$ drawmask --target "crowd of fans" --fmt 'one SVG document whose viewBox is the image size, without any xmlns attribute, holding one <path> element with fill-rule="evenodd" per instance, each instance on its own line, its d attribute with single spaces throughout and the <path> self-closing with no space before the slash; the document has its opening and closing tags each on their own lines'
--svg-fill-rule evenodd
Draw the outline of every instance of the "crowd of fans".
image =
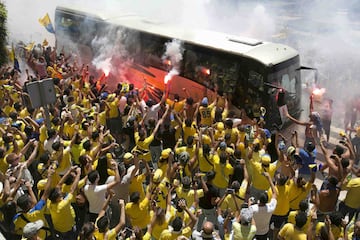
<svg viewBox="0 0 360 240">
<path fill-rule="evenodd" d="M 37 47 L 28 55 L 28 63 L 32 71 L 26 70 L 26 81 L 30 82 L 50 77 L 55 83 L 57 102 L 49 106 L 51 126 L 47 126 L 44 108 L 33 109 L 25 84 L 21 84 L 21 76 L 16 69 L 2 68 L 0 74 L 0 147 L 1 233 L 8 239 L 161 239 L 341 239 L 360 239 L 360 221 L 357 221 L 360 205 L 360 176 L 350 135 L 344 135 L 341 143 L 330 149 L 325 143 L 326 139 L 314 127 L 313 117 L 305 124 L 308 134 L 304 145 L 298 143 L 298 132 L 293 132 L 291 139 L 287 139 L 276 129 L 265 129 L 263 119 L 248 119 L 244 111 L 240 120 L 229 111 L 226 95 L 216 97 L 211 103 L 207 97 L 196 103 L 190 96 L 184 100 L 176 95 L 171 100 L 166 90 L 159 102 L 144 97 L 142 89 L 134 89 L 132 84 L 122 83 L 112 92 L 90 75 L 88 66 L 77 66 L 75 60 L 62 54 L 57 55 L 54 49 Z M 322 186 L 318 189 L 314 183 L 317 171 L 325 175 Z M 320 165 L 315 160 L 320 149 L 325 161 Z M 345 199 L 339 202 L 338 198 L 340 190 L 347 190 Z M 360 138 L 360 128 L 355 135 Z"/>
</svg>

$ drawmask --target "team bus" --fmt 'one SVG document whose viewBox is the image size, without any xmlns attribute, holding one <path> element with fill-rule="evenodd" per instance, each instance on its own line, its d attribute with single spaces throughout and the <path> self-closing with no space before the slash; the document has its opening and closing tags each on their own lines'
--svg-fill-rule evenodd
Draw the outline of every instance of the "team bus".
<svg viewBox="0 0 360 240">
<path fill-rule="evenodd" d="M 199 101 L 206 95 L 210 101 L 216 96 L 215 92 L 228 96 L 231 101 L 231 109 L 245 109 L 249 117 L 260 117 L 260 106 L 266 109 L 265 119 L 267 127 L 274 124 L 282 125 L 277 99 L 279 90 L 286 90 L 283 101 L 287 103 L 288 112 L 293 116 L 299 116 L 301 111 L 300 107 L 301 97 L 300 61 L 299 54 L 296 50 L 286 45 L 235 36 L 223 33 L 194 29 L 183 29 L 130 14 L 122 14 L 118 12 L 118 16 L 103 16 L 97 13 L 64 7 L 57 7 L 55 15 L 56 41 L 58 49 L 64 47 L 70 51 L 78 51 L 82 60 L 90 62 L 100 54 L 98 49 L 93 46 L 94 39 L 106 36 L 112 41 L 114 52 L 110 63 L 120 71 L 109 75 L 118 82 L 126 81 L 141 89 L 147 83 L 146 93 L 152 98 L 160 97 L 165 88 L 168 87 L 170 94 L 177 94 L 181 97 L 186 97 L 183 87 L 188 90 L 188 95 L 192 96 L 195 101 Z M 177 67 L 177 75 L 173 76 L 166 86 L 163 80 L 172 68 L 170 60 L 164 57 L 167 43 L 177 40 L 181 46 L 181 60 Z"/>
</svg>

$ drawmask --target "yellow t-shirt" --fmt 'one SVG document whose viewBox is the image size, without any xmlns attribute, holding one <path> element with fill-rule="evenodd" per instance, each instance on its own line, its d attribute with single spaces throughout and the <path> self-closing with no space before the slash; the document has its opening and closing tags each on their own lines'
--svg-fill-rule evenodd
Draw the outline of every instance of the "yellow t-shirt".
<svg viewBox="0 0 360 240">
<path fill-rule="evenodd" d="M 151 134 L 151 135 L 146 138 L 142 141 L 140 140 L 139 133 L 137 132 L 135 132 L 135 139 L 136 147 L 134 147 L 142 153 L 140 155 L 139 153 L 139 158 L 142 159 L 146 160 L 147 162 L 151 160 L 151 154 L 149 148 L 150 144 L 153 140 L 154 139 L 154 135 Z"/>
<path fill-rule="evenodd" d="M 285 184 L 284 186 L 280 186 L 276 185 L 275 187 L 277 191 L 277 196 L 278 194 L 277 201 L 278 201 L 275 209 L 273 213 L 273 215 L 283 216 L 287 215 L 290 209 L 289 196 L 289 186 Z M 270 188 L 268 192 L 269 194 L 269 199 L 271 199 L 272 193 L 271 189 Z"/>
<path fill-rule="evenodd" d="M 109 240 L 116 240 L 117 235 L 114 227 L 113 229 L 111 229 L 106 232 L 107 238 Z M 96 229 L 93 235 L 94 235 L 95 239 L 98 240 L 103 240 L 105 237 L 105 233 L 100 233 L 98 229 Z"/>
<path fill-rule="evenodd" d="M 187 138 L 190 136 L 194 136 L 196 133 L 196 122 L 192 122 L 191 126 L 189 127 L 186 126 L 184 122 L 182 126 L 183 132 L 183 136 L 184 136 L 183 138 L 186 143 Z"/>
<path fill-rule="evenodd" d="M 349 181 L 344 188 L 344 189 L 348 190 L 347 194 L 344 201 L 345 204 L 350 207 L 356 209 L 360 208 L 360 203 L 359 199 L 360 193 L 360 177 L 356 177 L 358 178 L 354 178 Z"/>
<path fill-rule="evenodd" d="M 264 191 L 269 189 L 270 185 L 266 177 L 261 174 L 266 170 L 270 174 L 271 178 L 274 178 L 275 171 L 279 168 L 281 164 L 280 163 L 279 161 L 270 164 L 269 167 L 264 169 L 262 166 L 262 164 L 258 162 L 250 161 L 251 164 L 250 165 L 252 169 L 252 186 L 257 189 L 260 190 L 264 190 Z"/>
<path fill-rule="evenodd" d="M 160 237 L 159 240 L 175 240 L 180 236 L 184 236 L 188 238 L 190 237 L 192 233 L 192 229 L 189 227 L 187 227 L 178 232 L 171 231 L 167 229 L 162 232 Z"/>
<path fill-rule="evenodd" d="M 297 215 L 299 212 L 299 210 L 294 210 L 296 211 L 290 211 L 288 217 L 288 222 L 294 224 L 295 226 L 296 221 L 295 223 L 295 219 Z M 306 223 L 303 227 L 302 229 L 306 230 L 306 228 L 307 230 L 311 221 L 311 216 L 310 214 L 307 218 L 307 222 Z"/>
<path fill-rule="evenodd" d="M 54 229 L 64 233 L 70 231 L 73 227 L 75 224 L 75 213 L 73 208 L 71 204 L 73 198 L 73 194 L 69 193 L 63 200 L 57 203 L 51 203 L 51 201 L 48 201 L 48 205 L 54 226 Z"/>
<path fill-rule="evenodd" d="M 160 225 L 157 223 L 153 226 L 152 233 L 152 237 L 155 239 L 159 239 L 162 232 L 163 231 L 168 228 L 168 227 L 170 220 L 170 213 L 166 213 L 165 216 L 164 222 Z M 150 213 L 151 218 L 153 217 L 154 213 L 152 210 Z"/>
<path fill-rule="evenodd" d="M 289 183 L 289 193 L 290 209 L 294 210 L 298 210 L 299 208 L 299 203 L 307 197 L 311 189 L 312 183 L 308 182 L 306 183 L 304 187 L 300 188 L 297 185 L 292 178 Z"/>
<path fill-rule="evenodd" d="M 144 190 L 143 185 L 142 185 L 146 178 L 146 176 L 145 174 L 141 174 L 137 176 L 136 176 L 132 179 L 130 184 L 129 187 L 129 195 L 130 195 L 135 192 L 139 192 L 140 194 L 140 200 L 144 199 L 145 198 L 145 194 Z"/>
<path fill-rule="evenodd" d="M 234 198 L 236 202 L 238 207 L 241 208 L 241 206 L 244 202 L 245 197 L 247 189 L 248 181 L 244 179 L 241 184 L 240 190 L 236 192 L 235 196 L 234 196 L 230 194 L 227 195 L 224 200 L 220 207 L 222 210 L 233 209 L 231 210 L 236 209 L 236 206 L 234 200 Z"/>
<path fill-rule="evenodd" d="M 44 206 L 40 208 L 42 209 L 30 211 L 25 213 L 20 213 L 15 216 L 14 224 L 15 226 L 15 230 L 16 234 L 20 235 L 24 234 L 23 233 L 24 226 L 28 223 L 20 216 L 18 215 L 22 214 L 29 222 L 34 222 L 38 220 L 42 220 L 44 224 L 45 227 L 48 227 L 47 221 L 45 218 L 44 211 L 45 213 L 46 206 Z M 50 233 L 45 230 L 41 229 L 38 234 L 41 239 L 45 239 L 45 237 L 50 235 Z M 41 200 L 36 204 L 39 205 L 38 207 L 47 203 L 43 200 Z"/>
<path fill-rule="evenodd" d="M 306 240 L 307 238 L 307 236 L 305 232 L 294 227 L 294 225 L 290 223 L 286 223 L 281 229 L 279 233 L 279 237 L 280 236 L 287 240 Z"/>
<path fill-rule="evenodd" d="M 225 129 L 224 132 L 225 130 L 225 135 L 228 134 L 232 135 L 231 136 L 231 143 L 236 144 L 238 138 L 239 132 L 237 128 L 232 128 L 230 129 Z"/>
<path fill-rule="evenodd" d="M 213 166 L 214 162 L 213 161 L 214 155 L 210 153 L 209 156 L 205 157 L 205 155 L 203 153 L 203 149 L 201 148 L 200 147 L 198 155 L 199 159 L 199 168 L 201 172 L 207 172 L 213 170 Z"/>
<path fill-rule="evenodd" d="M 184 198 L 186 201 L 188 207 L 193 206 L 191 205 L 195 202 L 194 201 L 195 190 L 192 189 L 188 191 L 183 191 L 183 189 L 180 185 L 180 187 L 176 188 L 176 193 L 178 198 Z M 204 196 L 204 194 L 203 189 L 198 189 L 197 191 L 196 189 L 197 195 L 197 197 L 200 198 Z"/>
<path fill-rule="evenodd" d="M 170 99 L 166 99 L 166 104 L 173 108 L 176 113 L 179 113 L 182 109 L 183 111 L 183 109 L 185 105 L 185 101 L 186 101 L 185 99 L 181 101 L 176 102 Z"/>
<path fill-rule="evenodd" d="M 144 198 L 139 204 L 135 204 L 131 202 L 126 204 L 125 209 L 126 213 L 129 217 L 132 225 L 133 227 L 137 226 L 142 229 L 146 227 L 150 221 L 149 206 L 149 200 L 148 198 Z"/>
<path fill-rule="evenodd" d="M 117 118 L 119 115 L 118 104 L 118 100 L 119 99 L 115 98 L 114 101 L 110 102 L 109 105 L 109 118 Z"/>
<path fill-rule="evenodd" d="M 212 124 L 213 118 L 212 120 L 211 114 L 213 107 L 214 109 L 214 104 L 210 104 L 208 107 L 200 106 L 199 108 L 199 112 L 201 117 L 200 120 L 200 124 L 203 126 L 209 126 L 209 128 Z"/>
<path fill-rule="evenodd" d="M 214 187 L 215 186 L 219 188 L 225 188 L 228 186 L 229 182 L 229 176 L 233 174 L 233 167 L 228 163 L 222 164 L 220 163 L 220 159 L 218 155 L 214 155 L 214 167 L 215 177 L 213 180 Z"/>
</svg>

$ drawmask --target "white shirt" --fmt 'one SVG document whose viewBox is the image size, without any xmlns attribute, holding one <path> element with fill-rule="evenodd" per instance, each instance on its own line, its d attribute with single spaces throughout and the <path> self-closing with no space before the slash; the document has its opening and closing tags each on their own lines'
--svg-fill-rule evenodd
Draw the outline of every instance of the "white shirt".
<svg viewBox="0 0 360 240">
<path fill-rule="evenodd" d="M 272 197 L 271 201 L 264 206 L 259 206 L 258 204 L 252 205 L 251 204 L 250 208 L 253 212 L 253 216 L 256 224 L 256 235 L 263 235 L 269 232 L 269 225 L 272 214 L 273 213 L 275 209 L 277 204 L 277 200 L 273 198 Z"/>
<path fill-rule="evenodd" d="M 101 210 L 106 199 L 105 195 L 107 191 L 107 184 L 99 185 L 87 185 L 89 184 L 85 185 L 84 190 L 85 195 L 89 203 L 89 212 L 92 213 L 96 213 L 98 214 Z"/>
<path fill-rule="evenodd" d="M 161 108 L 160 102 L 154 105 L 149 108 L 147 106 L 144 100 L 143 99 L 140 103 L 141 107 L 144 113 L 145 111 L 146 113 L 146 108 L 148 108 L 148 112 L 145 119 L 144 118 L 144 123 L 147 124 L 149 119 L 154 118 L 156 123 L 158 120 L 158 113 Z"/>
</svg>

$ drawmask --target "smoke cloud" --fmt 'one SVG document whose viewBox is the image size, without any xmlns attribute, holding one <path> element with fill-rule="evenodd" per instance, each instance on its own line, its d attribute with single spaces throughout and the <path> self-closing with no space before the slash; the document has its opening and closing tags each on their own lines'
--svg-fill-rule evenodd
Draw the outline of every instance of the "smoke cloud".
<svg viewBox="0 0 360 240">
<path fill-rule="evenodd" d="M 167 84 L 172 78 L 174 76 L 179 74 L 179 65 L 183 58 L 183 49 L 181 41 L 175 39 L 170 42 L 165 43 L 166 50 L 162 58 L 164 60 L 162 61 L 170 60 L 170 64 L 172 68 L 169 72 L 165 77 L 164 79 L 164 83 Z"/>
</svg>

